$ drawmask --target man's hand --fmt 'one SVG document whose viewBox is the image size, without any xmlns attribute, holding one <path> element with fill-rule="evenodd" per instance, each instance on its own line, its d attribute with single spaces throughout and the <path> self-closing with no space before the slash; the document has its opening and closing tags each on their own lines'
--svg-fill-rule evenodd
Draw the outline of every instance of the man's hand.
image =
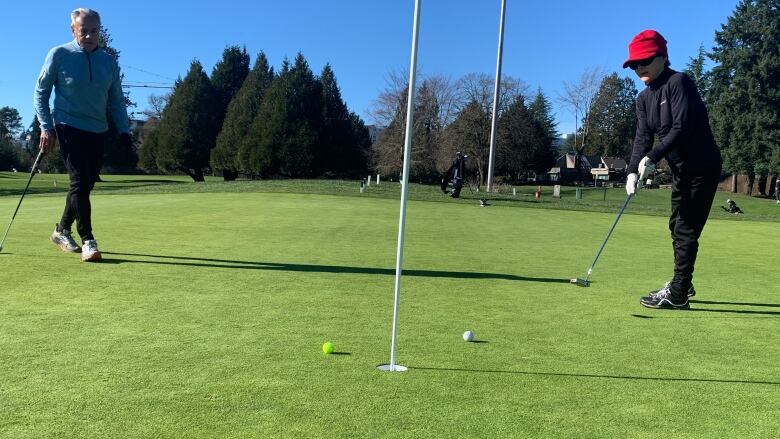
<svg viewBox="0 0 780 439">
<path fill-rule="evenodd" d="M 638 168 L 638 180 L 644 181 L 652 177 L 656 170 L 656 167 L 654 162 L 646 156 L 639 162 Z"/>
<path fill-rule="evenodd" d="M 125 151 L 129 151 L 133 148 L 133 144 L 132 139 L 129 133 L 123 133 L 119 135 L 119 140 L 122 147 Z"/>
<path fill-rule="evenodd" d="M 56 142 L 56 132 L 53 130 L 45 130 L 41 132 L 41 136 L 39 142 L 39 149 L 44 151 L 44 153 L 48 153 L 52 151 Z"/>
<path fill-rule="evenodd" d="M 638 175 L 635 173 L 631 173 L 627 175 L 627 180 L 625 188 L 628 195 L 632 195 L 636 193 L 637 189 Z"/>
</svg>

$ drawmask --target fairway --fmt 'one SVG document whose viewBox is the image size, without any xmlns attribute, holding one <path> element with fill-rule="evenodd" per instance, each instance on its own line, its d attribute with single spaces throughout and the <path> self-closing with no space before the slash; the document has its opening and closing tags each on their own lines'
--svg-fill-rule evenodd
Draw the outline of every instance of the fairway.
<svg viewBox="0 0 780 439">
<path fill-rule="evenodd" d="M 94 229 L 105 258 L 102 264 L 83 264 L 76 255 L 59 252 L 47 239 L 63 208 L 62 194 L 35 193 L 25 199 L 0 258 L 0 436 L 17 438 L 72 437 L 454 438 L 553 437 L 776 437 L 780 430 L 780 273 L 776 264 L 778 222 L 712 217 L 703 232 L 690 311 L 656 311 L 640 307 L 638 298 L 671 278 L 672 252 L 666 217 L 626 211 L 593 272 L 589 289 L 570 285 L 569 278 L 583 276 L 615 215 L 623 194 L 618 189 L 598 212 L 549 209 L 509 201 L 484 208 L 469 200 L 414 200 L 409 202 L 396 360 L 410 369 L 405 373 L 382 373 L 374 367 L 389 360 L 399 202 L 397 198 L 277 192 L 160 191 L 94 192 Z M 3 228 L 19 198 L 0 196 L 0 218 Z M 668 205 L 668 190 L 648 195 L 661 200 L 653 210 Z M 477 343 L 465 343 L 460 336 L 467 330 L 475 331 Z M 330 340 L 337 353 L 325 356 L 320 347 Z M 719 192 L 716 205 L 728 195 Z"/>
</svg>

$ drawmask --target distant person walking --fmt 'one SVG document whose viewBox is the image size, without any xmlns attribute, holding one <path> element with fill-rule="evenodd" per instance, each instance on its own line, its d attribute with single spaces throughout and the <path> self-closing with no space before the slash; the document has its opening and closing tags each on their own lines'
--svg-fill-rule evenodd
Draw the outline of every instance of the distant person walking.
<svg viewBox="0 0 780 439">
<path fill-rule="evenodd" d="M 780 203 L 780 178 L 779 176 L 776 180 L 775 185 L 775 193 L 776 203 Z"/>
<path fill-rule="evenodd" d="M 119 67 L 114 57 L 98 46 L 101 23 L 99 12 L 84 8 L 78 8 L 71 12 L 71 30 L 74 40 L 51 49 L 46 57 L 35 88 L 34 105 L 42 129 L 39 148 L 47 152 L 52 151 L 57 139 L 69 175 L 70 188 L 67 194 L 63 213 L 51 236 L 52 241 L 65 252 L 81 252 L 81 260 L 87 262 L 98 262 L 102 258 L 93 234 L 90 195 L 98 176 L 102 165 L 105 133 L 108 129 L 107 113 L 109 113 L 120 135 L 120 140 L 125 148 L 131 148 L 131 138 L 129 134 L 129 121 L 121 86 Z M 83 244 L 81 248 L 75 242 L 70 231 L 74 221 Z M 49 105 L 49 99 L 53 88 L 55 94 L 53 112 Z"/>
<path fill-rule="evenodd" d="M 638 188 L 638 181 L 645 181 L 655 170 L 655 165 L 665 157 L 672 172 L 671 214 L 669 222 L 674 252 L 674 275 L 664 287 L 641 298 L 640 303 L 646 308 L 689 309 L 688 297 L 695 295 L 692 279 L 699 245 L 698 241 L 712 206 L 722 166 L 721 154 L 711 131 L 707 112 L 695 84 L 689 77 L 670 68 L 666 40 L 655 30 L 645 30 L 634 37 L 629 46 L 629 56 L 622 66 L 632 69 L 647 87 L 638 96 L 636 102 L 637 128 L 629 167 L 626 188 L 627 194 L 634 194 Z M 660 141 L 653 145 L 656 135 Z"/>
</svg>

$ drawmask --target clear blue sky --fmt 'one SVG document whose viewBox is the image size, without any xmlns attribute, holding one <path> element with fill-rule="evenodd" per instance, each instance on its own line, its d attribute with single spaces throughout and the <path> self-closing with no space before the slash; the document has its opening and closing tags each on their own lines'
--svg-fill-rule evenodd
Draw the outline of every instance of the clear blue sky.
<svg viewBox="0 0 780 439">
<path fill-rule="evenodd" d="M 348 107 L 372 124 L 367 111 L 383 87 L 388 71 L 409 68 L 414 0 L 329 0 L 267 1 L 229 0 L 156 1 L 140 0 L 125 2 L 98 0 L 80 4 L 51 0 L 27 1 L 15 1 L 4 23 L 5 35 L 0 62 L 0 105 L 18 109 L 26 127 L 33 120 L 32 91 L 46 52 L 53 46 L 70 41 L 69 12 L 80 5 L 98 10 L 113 39 L 113 46 L 121 51 L 120 62 L 127 82 L 168 82 L 185 74 L 193 58 L 199 59 L 209 73 L 227 45 L 244 45 L 252 58 L 262 49 L 277 69 L 285 55 L 292 59 L 301 50 L 316 74 L 330 61 Z M 563 81 L 575 82 L 585 68 L 596 67 L 634 77 L 631 71 L 621 69 L 630 39 L 641 30 L 652 27 L 667 37 L 672 66 L 682 70 L 701 44 L 711 49 L 715 33 L 732 13 L 739 0 L 656 0 L 652 2 L 559 0 L 535 1 L 507 0 L 503 73 L 520 78 L 534 89 L 540 86 L 555 104 L 555 114 L 561 132 L 573 132 L 574 117 L 556 103 Z M 500 0 L 422 0 L 418 67 L 421 74 L 444 74 L 454 79 L 471 72 L 495 73 Z M 161 90 L 131 89 L 131 99 L 139 104 L 138 112 L 146 107 L 147 95 Z"/>
</svg>

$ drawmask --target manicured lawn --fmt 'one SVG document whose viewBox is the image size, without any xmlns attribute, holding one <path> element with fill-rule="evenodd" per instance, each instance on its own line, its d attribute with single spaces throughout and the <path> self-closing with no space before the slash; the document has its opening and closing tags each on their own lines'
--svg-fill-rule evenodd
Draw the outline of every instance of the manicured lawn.
<svg viewBox="0 0 780 439">
<path fill-rule="evenodd" d="M 671 276 L 672 250 L 666 223 L 668 190 L 645 191 L 630 205 L 596 267 L 590 289 L 573 286 L 567 280 L 584 274 L 624 197 L 622 189 L 609 190 L 607 198 L 574 200 L 572 188 L 559 200 L 534 201 L 527 186 L 515 198 L 507 192 L 482 209 L 467 189 L 462 200 L 450 200 L 429 186 L 411 185 L 397 354 L 407 373 L 380 373 L 374 367 L 389 360 L 399 185 L 384 182 L 360 195 L 356 182 L 304 181 L 177 183 L 158 184 L 167 177 L 106 176 L 93 198 L 95 233 L 106 258 L 102 264 L 85 264 L 53 247 L 47 238 L 62 209 L 62 193 L 53 193 L 53 175 L 34 179 L 36 192 L 25 199 L 0 259 L 0 437 L 407 437 L 775 437 L 780 429 L 780 275 L 775 254 L 780 207 L 769 201 L 718 193 L 717 204 L 731 196 L 749 215 L 737 218 L 715 209 L 702 237 L 691 311 L 652 311 L 638 305 L 639 296 L 662 285 Z M 26 176 L 0 173 L 0 220 L 4 231 Z M 339 355 L 323 355 L 321 344 L 332 340 Z M 479 343 L 464 343 L 461 333 L 473 329 Z"/>
</svg>

